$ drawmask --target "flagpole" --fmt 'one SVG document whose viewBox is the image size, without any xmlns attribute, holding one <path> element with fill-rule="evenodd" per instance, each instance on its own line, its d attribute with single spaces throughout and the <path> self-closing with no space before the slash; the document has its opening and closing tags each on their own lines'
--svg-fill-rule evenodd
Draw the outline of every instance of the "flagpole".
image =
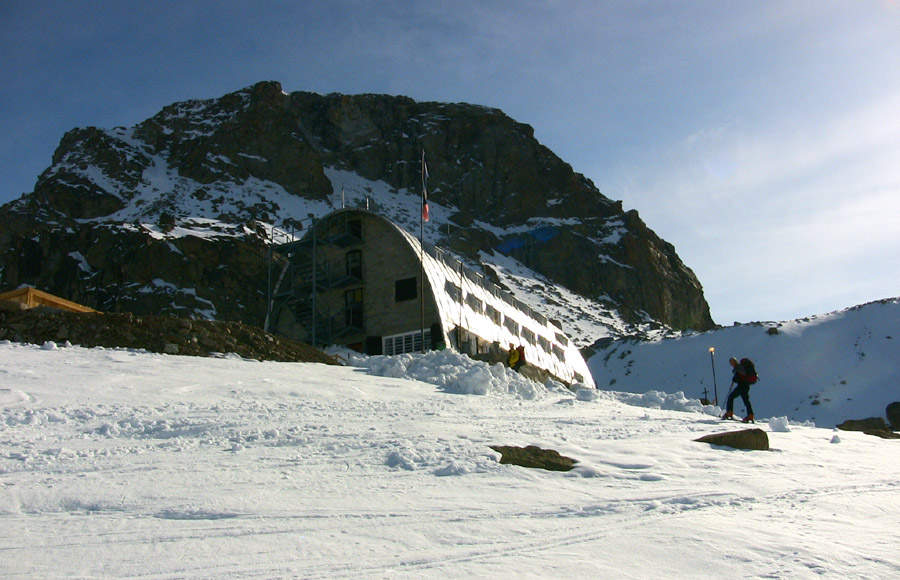
<svg viewBox="0 0 900 580">
<path fill-rule="evenodd" d="M 421 287 L 420 294 L 421 326 L 422 353 L 426 353 L 424 332 L 425 324 L 425 279 L 424 256 L 424 224 L 427 207 L 427 199 L 426 180 L 427 172 L 425 160 L 425 152 L 423 147 L 422 152 L 422 166 L 421 170 L 422 188 L 421 202 L 422 206 L 420 214 L 420 264 L 421 268 L 420 275 L 420 283 Z"/>
</svg>

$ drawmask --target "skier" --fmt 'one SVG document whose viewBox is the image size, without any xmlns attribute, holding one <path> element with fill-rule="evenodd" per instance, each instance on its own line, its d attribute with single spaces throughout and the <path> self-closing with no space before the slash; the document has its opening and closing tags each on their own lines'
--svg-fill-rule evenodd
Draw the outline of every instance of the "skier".
<svg viewBox="0 0 900 580">
<path fill-rule="evenodd" d="M 747 415 L 743 420 L 744 423 L 754 422 L 754 416 L 752 407 L 749 398 L 749 394 L 750 384 L 756 382 L 757 378 L 754 370 L 750 371 L 735 358 L 731 357 L 728 361 L 733 368 L 733 376 L 732 383 L 738 385 L 731 390 L 726 403 L 726 411 L 722 418 L 729 419 L 733 417 L 733 407 L 734 401 L 739 395 L 746 407 Z M 748 361 L 748 359 L 742 359 Z"/>
</svg>

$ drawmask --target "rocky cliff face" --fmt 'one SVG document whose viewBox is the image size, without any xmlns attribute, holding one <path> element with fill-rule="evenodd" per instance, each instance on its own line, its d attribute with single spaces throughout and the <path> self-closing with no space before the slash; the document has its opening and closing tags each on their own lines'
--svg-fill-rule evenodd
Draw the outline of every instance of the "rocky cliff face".
<svg viewBox="0 0 900 580">
<path fill-rule="evenodd" d="M 675 328 L 707 329 L 713 326 L 700 284 L 670 246 L 649 230 L 634 211 L 628 212 L 534 139 L 533 130 L 495 109 L 463 104 L 419 103 L 407 98 L 378 95 L 322 95 L 300 92 L 286 94 L 276 82 L 265 82 L 217 99 L 176 103 L 133 128 L 77 128 L 64 136 L 49 168 L 40 176 L 34 192 L 0 209 L 0 291 L 28 283 L 102 310 L 128 310 L 142 315 L 169 311 L 261 325 L 266 314 L 267 246 L 274 234 L 299 230 L 307 218 L 331 211 L 346 186 L 354 203 L 366 202 L 404 226 L 418 228 L 422 150 L 427 154 L 429 199 L 433 218 L 425 237 L 477 262 L 489 254 L 510 256 L 553 282 L 615 310 L 635 322 L 649 317 Z"/>
</svg>

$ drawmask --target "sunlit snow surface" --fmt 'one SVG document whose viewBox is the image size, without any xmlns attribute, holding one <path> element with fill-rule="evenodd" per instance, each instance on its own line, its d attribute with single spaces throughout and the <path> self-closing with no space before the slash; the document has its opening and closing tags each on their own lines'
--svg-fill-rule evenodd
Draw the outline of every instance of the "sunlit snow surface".
<svg viewBox="0 0 900 580">
<path fill-rule="evenodd" d="M 618 341 L 588 359 L 588 363 L 598 388 L 643 393 L 651 389 L 671 393 L 683 391 L 693 398 L 706 397 L 713 401 L 716 391 L 723 406 L 731 383 L 732 372 L 727 359 L 749 357 L 754 361 L 761 380 L 751 387 L 750 398 L 757 416 L 788 416 L 795 420 L 812 421 L 822 427 L 832 427 L 848 419 L 884 417 L 887 404 L 900 400 L 900 379 L 897 374 L 900 357 L 900 299 L 895 298 L 835 312 L 787 322 L 746 324 L 677 338 L 653 341 Z M 739 402 L 735 410 L 742 411 L 743 405 Z"/>
<path fill-rule="evenodd" d="M 776 418 L 756 425 L 769 433 L 772 452 L 733 451 L 692 441 L 704 434 L 741 427 L 721 422 L 684 395 L 601 393 L 582 397 L 554 387 L 521 383 L 504 369 L 477 368 L 450 353 L 352 360 L 359 367 L 169 356 L 130 351 L 1 343 L 0 351 L 0 573 L 3 578 L 436 578 L 895 578 L 900 572 L 900 528 L 894 507 L 900 499 L 900 444 L 844 431 L 835 443 L 833 431 Z M 558 473 L 501 465 L 490 445 L 533 445 L 555 449 L 580 461 L 573 472 Z M 484 370 L 497 381 L 479 392 L 477 374 Z"/>
</svg>

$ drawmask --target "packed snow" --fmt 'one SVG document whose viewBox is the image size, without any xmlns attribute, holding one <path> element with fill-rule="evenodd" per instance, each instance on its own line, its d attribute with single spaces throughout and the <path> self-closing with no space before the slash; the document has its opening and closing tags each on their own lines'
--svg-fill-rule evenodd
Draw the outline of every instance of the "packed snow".
<svg viewBox="0 0 900 580">
<path fill-rule="evenodd" d="M 756 417 L 786 416 L 796 421 L 810 421 L 821 427 L 833 427 L 845 420 L 884 416 L 887 404 L 900 400 L 900 377 L 897 372 L 900 359 L 900 297 L 794 321 L 744 324 L 708 332 L 652 341 L 616 341 L 587 359 L 598 388 L 639 393 L 655 390 L 670 394 L 682 392 L 695 399 L 719 400 L 723 407 L 732 381 L 729 357 L 753 359 L 760 377 L 759 382 L 751 387 L 750 398 Z M 738 400 L 735 411 L 743 412 L 743 404 Z"/>
<path fill-rule="evenodd" d="M 900 442 L 815 426 L 780 416 L 756 423 L 769 435 L 771 451 L 738 451 L 693 441 L 706 434 L 744 427 L 716 419 L 719 411 L 681 393 L 566 390 L 556 383 L 532 384 L 505 367 L 476 363 L 449 351 L 371 358 L 341 353 L 348 366 L 250 361 L 233 356 L 199 358 L 53 344 L 27 345 L 0 341 L 0 576 L 5 579 L 62 578 L 246 579 L 253 578 L 885 578 L 900 577 L 900 523 L 895 506 L 900 498 Z M 571 472 L 553 472 L 501 464 L 491 445 L 538 445 L 579 461 Z"/>
</svg>

